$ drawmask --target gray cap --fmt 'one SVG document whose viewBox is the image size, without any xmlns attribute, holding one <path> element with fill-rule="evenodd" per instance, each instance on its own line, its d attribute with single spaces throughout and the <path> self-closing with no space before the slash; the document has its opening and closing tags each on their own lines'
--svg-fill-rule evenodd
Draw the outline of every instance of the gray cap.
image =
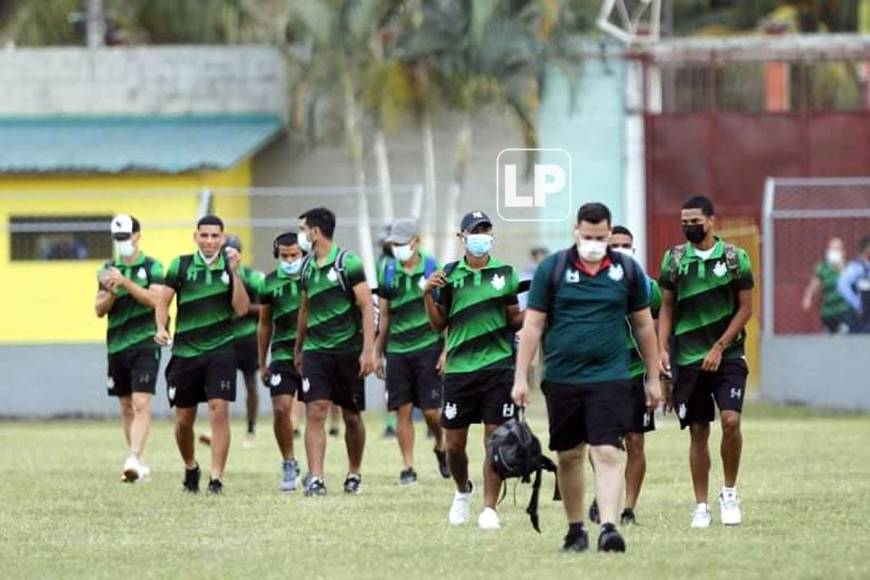
<svg viewBox="0 0 870 580">
<path fill-rule="evenodd" d="M 386 239 L 387 242 L 403 245 L 410 243 L 411 240 L 418 235 L 418 225 L 417 220 L 410 218 L 401 218 L 394 221 L 389 234 Z"/>
<path fill-rule="evenodd" d="M 386 241 L 390 233 L 390 230 L 392 226 L 392 222 L 381 227 L 379 231 L 377 241 L 379 245 L 383 245 Z"/>
</svg>

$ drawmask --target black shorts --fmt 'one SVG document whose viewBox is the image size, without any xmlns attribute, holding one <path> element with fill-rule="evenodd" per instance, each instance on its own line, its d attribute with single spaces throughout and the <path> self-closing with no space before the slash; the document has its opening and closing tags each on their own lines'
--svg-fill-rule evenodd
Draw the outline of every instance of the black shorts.
<svg viewBox="0 0 870 580">
<path fill-rule="evenodd" d="M 256 338 L 254 337 L 234 341 L 235 358 L 237 367 L 244 375 L 256 373 L 259 367 L 258 360 L 258 347 Z"/>
<path fill-rule="evenodd" d="M 269 372 L 269 380 L 264 384 L 270 391 L 271 396 L 287 395 L 294 396 L 299 392 L 301 385 L 301 378 L 291 361 L 279 361 L 270 363 L 268 370 Z"/>
<path fill-rule="evenodd" d="M 301 382 L 301 399 L 306 403 L 317 401 L 329 401 L 345 409 L 358 412 L 365 410 L 365 394 L 364 379 L 359 376 L 359 353 L 335 353 L 319 351 L 306 351 L 303 356 L 303 372 Z"/>
<path fill-rule="evenodd" d="M 483 423 L 487 425 L 500 425 L 515 416 L 516 409 L 511 397 L 514 375 L 514 370 L 510 368 L 493 368 L 464 373 L 453 373 L 445 375 L 443 386 L 443 404 L 441 418 L 441 425 L 448 429 L 463 429 L 474 423 Z"/>
<path fill-rule="evenodd" d="M 721 411 L 734 411 L 741 413 L 745 394 L 748 371 L 747 364 L 743 358 L 722 360 L 718 370 L 714 373 L 701 371 L 700 365 L 678 367 L 673 393 L 673 402 L 682 429 L 694 423 L 711 423 L 715 418 L 715 406 Z"/>
<path fill-rule="evenodd" d="M 181 408 L 195 407 L 199 403 L 214 399 L 234 401 L 236 396 L 236 367 L 233 350 L 187 358 L 172 356 L 166 369 L 167 393 L 170 406 Z"/>
<path fill-rule="evenodd" d="M 159 371 L 160 355 L 160 349 L 137 349 L 108 354 L 108 371 L 107 381 L 108 395 L 114 397 L 129 397 L 135 392 L 154 394 Z"/>
<path fill-rule="evenodd" d="M 541 385 L 546 400 L 550 429 L 550 449 L 556 451 L 565 451 L 573 449 L 583 442 L 593 446 L 608 445 L 623 449 L 623 436 L 629 425 L 633 406 L 631 384 L 629 380 L 575 384 L 568 384 L 546 381 Z"/>
<path fill-rule="evenodd" d="M 441 352 L 441 348 L 436 348 L 402 354 L 387 354 L 386 361 L 386 387 L 388 398 L 388 410 L 393 411 L 409 403 L 423 410 L 437 409 L 441 407 L 442 381 L 436 369 Z"/>
<path fill-rule="evenodd" d="M 646 406 L 645 379 L 643 375 L 631 379 L 632 410 L 628 426 L 626 430 L 627 433 L 647 433 L 655 430 L 654 411 L 649 411 Z"/>
</svg>

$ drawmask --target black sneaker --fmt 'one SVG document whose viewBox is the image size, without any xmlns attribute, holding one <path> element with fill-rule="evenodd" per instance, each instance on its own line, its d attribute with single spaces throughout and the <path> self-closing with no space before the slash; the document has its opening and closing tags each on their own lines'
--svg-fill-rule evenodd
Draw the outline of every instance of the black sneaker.
<svg viewBox="0 0 870 580">
<path fill-rule="evenodd" d="M 404 470 L 400 473 L 399 485 L 402 486 L 412 485 L 417 483 L 417 475 L 413 468 L 409 468 Z M 346 484 L 346 490 L 347 488 L 347 482 Z"/>
<path fill-rule="evenodd" d="M 636 517 L 634 512 L 632 508 L 625 508 L 621 515 L 621 525 L 626 526 L 633 525 L 637 525 Z"/>
<path fill-rule="evenodd" d="M 396 432 L 395 428 L 391 426 L 387 426 L 384 431 L 383 438 L 388 439 L 394 439 L 396 436 Z"/>
<path fill-rule="evenodd" d="M 334 438 L 338 438 L 340 433 L 338 427 L 331 427 L 328 432 L 329 436 Z"/>
<path fill-rule="evenodd" d="M 597 499 L 593 498 L 593 500 L 589 508 L 589 519 L 592 523 L 596 524 L 600 524 L 600 515 L 599 508 L 597 503 Z"/>
<path fill-rule="evenodd" d="M 323 480 L 317 477 L 309 477 L 305 486 L 304 496 L 309 497 L 319 497 L 327 495 L 327 489 Z"/>
<path fill-rule="evenodd" d="M 207 491 L 209 495 L 221 495 L 223 492 L 223 485 L 220 479 L 214 479 L 210 478 L 209 481 Z"/>
<path fill-rule="evenodd" d="M 604 524 L 601 528 L 601 530 L 598 541 L 598 551 L 603 552 L 625 552 L 626 548 L 626 543 L 613 524 Z"/>
<path fill-rule="evenodd" d="M 589 536 L 585 529 L 579 534 L 571 534 L 570 532 L 565 537 L 562 549 L 563 552 L 583 552 L 587 550 L 589 546 Z"/>
<path fill-rule="evenodd" d="M 352 494 L 357 494 L 361 493 L 362 487 L 362 480 L 361 475 L 357 474 L 351 474 L 349 473 L 346 478 L 344 484 L 344 489 L 345 493 Z"/>
<path fill-rule="evenodd" d="M 446 451 L 436 449 L 434 452 L 438 463 L 438 467 L 440 475 L 445 479 L 449 479 L 451 476 L 447 460 L 447 456 Z"/>
<path fill-rule="evenodd" d="M 190 493 L 199 493 L 199 485 L 201 477 L 201 472 L 199 466 L 197 465 L 191 469 L 185 468 L 185 474 L 183 484 L 183 491 Z"/>
</svg>

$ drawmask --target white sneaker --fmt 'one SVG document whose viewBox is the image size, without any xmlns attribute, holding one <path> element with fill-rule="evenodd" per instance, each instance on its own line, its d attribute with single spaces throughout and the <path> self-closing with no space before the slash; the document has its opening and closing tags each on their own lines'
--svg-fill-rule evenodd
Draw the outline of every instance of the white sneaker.
<svg viewBox="0 0 870 580">
<path fill-rule="evenodd" d="M 467 522 L 470 514 L 470 507 L 471 501 L 474 491 L 474 487 L 471 481 L 469 481 L 469 491 L 464 493 L 456 490 L 454 497 L 449 513 L 449 523 L 452 525 L 461 525 Z"/>
<path fill-rule="evenodd" d="M 736 488 L 723 488 L 720 494 L 720 515 L 722 524 L 728 526 L 735 526 L 740 524 L 742 519 Z"/>
<path fill-rule="evenodd" d="M 710 528 L 712 521 L 712 515 L 707 503 L 698 503 L 693 515 L 691 526 L 693 528 Z"/>
<path fill-rule="evenodd" d="M 251 449 L 255 447 L 256 440 L 255 435 L 256 434 L 248 432 L 245 436 L 242 443 L 242 447 L 245 449 Z"/>
<path fill-rule="evenodd" d="M 131 455 L 127 459 L 124 464 L 122 477 L 124 482 L 133 483 L 139 480 L 142 476 L 142 467 L 139 461 L 135 456 Z"/>
<path fill-rule="evenodd" d="M 481 530 L 496 530 L 500 529 L 500 521 L 497 512 L 491 508 L 485 508 L 480 514 L 478 520 L 478 525 Z"/>
</svg>

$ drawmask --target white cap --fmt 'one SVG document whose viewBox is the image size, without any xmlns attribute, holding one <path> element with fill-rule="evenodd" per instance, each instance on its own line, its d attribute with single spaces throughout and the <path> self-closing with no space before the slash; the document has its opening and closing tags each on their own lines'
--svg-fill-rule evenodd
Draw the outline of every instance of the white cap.
<svg viewBox="0 0 870 580">
<path fill-rule="evenodd" d="M 111 223 L 110 229 L 113 236 L 118 235 L 131 235 L 137 231 L 138 231 L 138 223 L 132 216 L 125 214 L 121 214 L 114 217 Z"/>
</svg>

